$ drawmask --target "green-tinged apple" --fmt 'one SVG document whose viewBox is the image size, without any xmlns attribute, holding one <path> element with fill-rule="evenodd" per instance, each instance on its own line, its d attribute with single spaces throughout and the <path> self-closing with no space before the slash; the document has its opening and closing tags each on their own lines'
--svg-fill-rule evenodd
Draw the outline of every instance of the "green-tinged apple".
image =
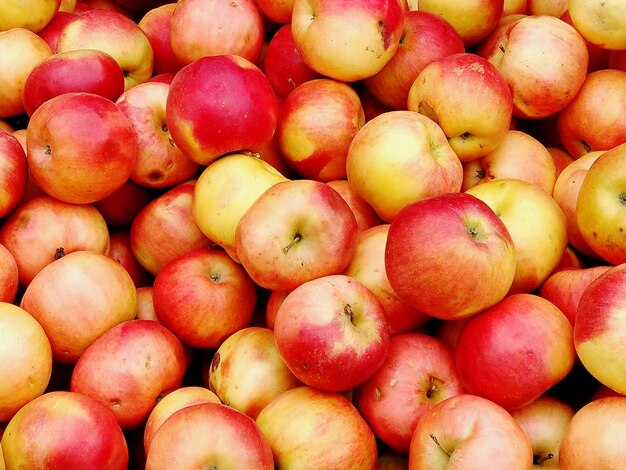
<svg viewBox="0 0 626 470">
<path fill-rule="evenodd" d="M 385 252 L 385 267 L 390 285 L 400 298 L 410 306 L 431 316 L 445 320 L 461 318 L 475 314 L 499 302 L 511 288 L 516 269 L 516 247 L 504 223 L 489 206 L 478 198 L 465 193 L 449 193 L 416 202 L 404 208 L 390 224 Z M 491 288 L 484 289 L 485 284 Z"/>
<path fill-rule="evenodd" d="M 22 28 L 37 33 L 47 25 L 58 12 L 61 4 L 61 0 L 37 0 L 26 2 L 19 0 L 4 0 L 0 6 L 0 31 L 4 31 L 15 28 Z"/>
<path fill-rule="evenodd" d="M 342 469 L 349 470 L 375 470 L 378 453 L 374 434 L 353 405 L 346 397 L 338 393 L 326 392 L 307 386 L 303 386 L 288 390 L 271 401 L 261 412 L 257 418 L 256 422 L 265 437 L 271 445 L 277 467 L 286 470 Z"/>
<path fill-rule="evenodd" d="M 540 119 L 556 114 L 574 99 L 586 77 L 589 57 L 587 47 L 582 37 L 573 27 L 556 17 L 544 15 L 525 15 L 509 22 L 507 27 L 498 29 L 479 46 L 476 52 L 494 65 L 505 79 L 510 88 L 513 100 L 513 115 L 519 118 Z"/>
<path fill-rule="evenodd" d="M 552 196 L 536 186 L 521 180 L 511 179 L 503 179 L 480 184 L 469 189 L 465 192 L 485 202 L 500 218 L 506 227 L 513 241 L 516 253 L 516 265 L 515 276 L 509 293 L 532 292 L 541 285 L 560 263 L 568 243 L 566 218 L 563 212 Z"/>
<path fill-rule="evenodd" d="M 112 413 L 99 403 L 87 396 L 67 391 L 53 391 L 36 398 L 20 409 L 7 425 L 1 441 L 5 462 L 8 469 L 34 469 L 51 468 L 83 470 L 102 468 L 109 470 L 124 470 L 128 468 L 129 454 L 126 438 Z"/>
<path fill-rule="evenodd" d="M 364 382 L 383 364 L 387 355 L 390 338 L 383 308 L 374 293 L 356 279 L 343 275 L 332 275 L 317 278 L 304 283 L 289 293 L 278 308 L 274 322 L 274 334 L 278 350 L 285 363 L 297 378 L 307 385 L 320 389 L 333 392 L 345 391 Z"/>
<path fill-rule="evenodd" d="M 43 329 L 36 319 L 19 307 L 3 301 L 0 305 L 0 360 L 3 366 L 0 372 L 0 422 L 8 422 L 21 407 L 44 393 L 49 383 L 52 370 L 52 352 L 50 343 Z"/>
<path fill-rule="evenodd" d="M 527 133 L 517 130 L 509 130 L 500 144 L 493 150 L 482 157 L 468 162 L 464 162 L 464 176 L 462 190 L 465 191 L 474 186 L 485 182 L 507 178 L 518 179 L 537 186 L 548 194 L 552 195 L 556 180 L 556 166 L 551 154 L 541 142 Z"/>
<path fill-rule="evenodd" d="M 359 281 L 374 293 L 382 305 L 389 328 L 390 335 L 412 332 L 427 322 L 431 317 L 409 305 L 399 298 L 391 286 L 387 277 L 385 267 L 385 252 L 390 224 L 382 224 L 372 227 L 359 233 L 355 252 L 349 265 L 343 273 Z"/>
<path fill-rule="evenodd" d="M 233 153 L 225 156 L 211 163 L 203 169 L 195 185 L 192 201 L 192 212 L 195 223 L 208 239 L 224 248 L 234 260 L 238 260 L 236 252 L 236 240 L 235 236 L 238 223 L 244 214 L 262 193 L 278 182 L 288 180 L 282 174 L 271 165 L 252 155 L 245 153 Z"/>
<path fill-rule="evenodd" d="M 568 0 L 567 5 L 570 16 L 573 24 L 583 37 L 593 44 L 600 46 L 605 49 L 614 50 L 622 50 L 626 49 L 626 4 L 618 0 Z"/>
<path fill-rule="evenodd" d="M 107 53 L 117 61 L 124 74 L 125 90 L 146 81 L 152 76 L 154 59 L 154 55 L 151 44 L 143 30 L 133 20 L 118 12 L 106 9 L 94 8 L 79 15 L 64 28 L 57 42 L 57 52 L 61 52 L 80 49 L 96 49 Z M 114 35 L 110 31 L 115 31 Z"/>
<path fill-rule="evenodd" d="M 236 251 L 238 259 L 255 282 L 260 286 L 267 289 L 291 290 L 307 281 L 323 276 L 341 273 L 347 266 L 355 250 L 358 227 L 354 214 L 343 198 L 333 189 L 325 183 L 313 180 L 302 179 L 278 182 L 261 194 L 240 219 L 236 229 Z"/>
<path fill-rule="evenodd" d="M 405 110 L 386 112 L 368 121 L 356 134 L 350 146 L 346 162 L 347 178 L 354 189 L 377 213 L 382 219 L 388 222 L 392 221 L 401 209 L 410 204 L 426 198 L 442 194 L 460 191 L 463 175 L 463 170 L 461 162 L 449 143 L 442 129 L 435 122 L 423 115 L 415 112 Z"/>
<path fill-rule="evenodd" d="M 272 36 L 268 44 L 263 57 L 262 69 L 270 82 L 275 92 L 280 98 L 284 99 L 299 85 L 309 80 L 322 78 L 322 75 L 310 68 L 304 61 L 296 46 L 291 29 L 291 22 L 281 26 Z"/>
<path fill-rule="evenodd" d="M 59 362 L 68 363 L 75 363 L 90 344 L 115 325 L 134 318 L 136 310 L 136 289 L 132 279 L 123 266 L 104 254 L 90 251 L 75 251 L 64 256 L 43 268 L 33 279 L 25 290 L 19 306 L 31 314 L 42 326 L 51 343 L 54 359 Z"/>
<path fill-rule="evenodd" d="M 512 416 L 527 436 L 533 449 L 533 470 L 560 470 L 559 453 L 563 436 L 568 425 L 575 413 L 574 409 L 564 401 L 547 395 L 542 395 L 524 407 L 511 411 Z"/>
<path fill-rule="evenodd" d="M 291 21 L 292 33 L 297 47 L 307 65 L 319 73 L 341 81 L 352 82 L 364 79 L 380 71 L 393 56 L 398 49 L 403 26 L 403 8 L 397 0 L 372 0 L 365 2 L 355 2 L 351 0 L 295 0 L 293 7 Z"/>
<path fill-rule="evenodd" d="M 166 123 L 166 104 L 170 86 L 164 83 L 151 82 L 140 84 L 126 91 L 117 98 L 115 104 L 129 120 L 135 133 L 138 146 L 138 153 L 135 165 L 130 175 L 130 179 L 140 185 L 153 188 L 165 188 L 174 186 L 194 177 L 199 169 L 199 165 L 193 161 L 175 145 Z"/>
<path fill-rule="evenodd" d="M 145 33 L 152 47 L 154 59 L 153 68 L 153 76 L 165 73 L 174 73 L 181 69 L 184 65 L 181 61 L 176 58 L 172 49 L 170 39 L 171 19 L 178 3 L 167 3 L 149 10 L 141 17 L 137 24 Z"/>
<path fill-rule="evenodd" d="M 196 181 L 192 180 L 180 184 L 168 190 L 148 203 L 136 216 L 133 220 L 130 227 L 131 247 L 137 259 L 150 273 L 155 274 L 167 263 L 177 257 L 187 252 L 197 249 L 205 248 L 211 245 L 211 241 L 200 230 L 194 220 L 192 210 L 192 203 Z"/>
<path fill-rule="evenodd" d="M 366 381 L 355 388 L 353 397 L 356 408 L 368 423 L 377 437 L 394 451 L 402 455 L 408 455 L 412 436 L 417 424 L 426 413 L 443 400 L 464 393 L 455 369 L 453 349 L 441 340 L 429 335 L 417 333 L 410 333 L 391 337 L 389 352 L 383 365 Z"/>
<path fill-rule="evenodd" d="M 370 205 L 362 198 L 358 194 L 346 179 L 340 179 L 327 182 L 329 186 L 339 193 L 350 207 L 357 221 L 359 232 L 361 232 L 372 227 L 382 224 L 383 222 Z"/>
<path fill-rule="evenodd" d="M 364 112 L 357 92 L 349 85 L 340 81 L 324 78 L 319 78 L 302 83 L 289 94 L 282 106 L 276 130 L 278 146 L 286 162 L 301 177 L 327 182 L 346 177 L 346 160 L 349 147 L 355 135 L 365 122 Z"/>
<path fill-rule="evenodd" d="M 4 218 L 13 211 L 22 200 L 25 195 L 29 171 L 25 151 L 17 138 L 7 131 L 0 129 L 0 219 Z"/>
<path fill-rule="evenodd" d="M 583 239 L 595 254 L 612 264 L 616 265 L 626 262 L 626 233 L 624 233 L 623 225 L 626 218 L 625 194 L 626 188 L 626 177 L 621 170 L 626 162 L 626 142 L 605 152 L 594 161 L 589 168 L 580 187 L 576 201 L 576 221 Z"/>
<path fill-rule="evenodd" d="M 25 82 L 22 98 L 26 113 L 31 116 L 40 105 L 52 98 L 61 94 L 71 92 L 88 92 L 103 96 L 111 101 L 115 101 L 124 91 L 124 76 L 117 62 L 107 53 L 93 49 L 84 49 L 57 53 L 40 62 L 31 72 Z"/>
<path fill-rule="evenodd" d="M 403 110 L 407 108 L 407 99 L 411 86 L 419 74 L 430 62 L 452 54 L 465 52 L 465 47 L 463 41 L 457 31 L 448 22 L 438 15 L 422 11 L 404 11 L 404 20 L 403 29 L 398 49 L 389 62 L 376 74 L 364 80 L 365 87 L 382 103 L 392 109 Z"/>
<path fill-rule="evenodd" d="M 166 118 L 167 126 L 176 145 L 193 160 L 206 166 L 224 154 L 244 150 L 255 151 L 269 142 L 274 134 L 278 116 L 278 100 L 268 79 L 258 67 L 243 57 L 234 55 L 205 56 L 186 66 L 177 73 L 171 83 L 166 106 Z"/>
<path fill-rule="evenodd" d="M 5 246 L 0 243 L 0 302 L 12 303 L 16 298 L 19 285 L 19 276 L 17 263 L 14 256 L 11 253 Z"/>
<path fill-rule="evenodd" d="M 452 1 L 442 0 L 420 0 L 415 2 L 415 8 L 410 8 L 439 15 L 453 26 L 462 38 L 466 47 L 474 45 L 480 42 L 495 28 L 502 16 L 504 8 L 504 0 L 456 0 Z"/>
<path fill-rule="evenodd" d="M 130 230 L 127 228 L 110 230 L 109 235 L 110 243 L 108 256 L 119 263 L 128 273 L 136 287 L 149 286 L 153 284 L 154 278 L 138 261 L 132 251 L 130 240 Z"/>
<path fill-rule="evenodd" d="M 626 457 L 626 453 L 623 443 L 623 437 L 626 432 L 626 397 L 614 396 L 591 401 L 577 410 L 566 429 L 561 442 L 559 457 L 560 470 L 601 470 L 622 468 Z"/>
<path fill-rule="evenodd" d="M 422 69 L 409 89 L 407 101 L 408 110 L 419 112 L 437 123 L 445 133 L 451 146 L 461 161 L 473 160 L 495 150 L 503 141 L 510 127 L 513 105 L 511 93 L 506 82 L 494 65 L 476 54 L 464 52 L 445 56 L 435 60 Z"/>
<path fill-rule="evenodd" d="M 442 401 L 427 413 L 417 425 L 412 438 L 409 455 L 409 470 L 442 470 L 446 469 L 481 470 L 495 467 L 510 470 L 531 470 L 533 465 L 533 450 L 530 442 L 519 425 L 505 409 L 489 400 L 470 394 L 461 394 Z"/>
<path fill-rule="evenodd" d="M 41 62 L 52 55 L 52 50 L 46 42 L 34 32 L 23 28 L 13 28 L 6 31 L 0 31 L 0 68 L 3 72 L 0 76 L 0 117 L 11 117 L 24 113 L 25 109 L 22 100 L 23 89 L 28 76 L 35 67 Z M 10 0 L 9 4 L 16 3 Z"/>
<path fill-rule="evenodd" d="M 20 205 L 4 220 L 0 230 L 0 241 L 13 255 L 18 267 L 20 284 L 25 288 L 39 271 L 59 257 L 75 251 L 88 250 L 104 254 L 108 253 L 110 241 L 108 228 L 101 214 L 91 205 L 65 203 L 46 195 L 33 198 Z"/>
<path fill-rule="evenodd" d="M 570 104 L 557 114 L 557 129 L 558 135 L 563 145 L 573 157 L 577 158 L 592 151 L 608 150 L 616 146 L 626 142 L 626 122 L 623 118 L 624 106 L 626 99 L 626 71 L 611 69 L 603 69 L 588 74 L 581 88 Z"/>
<path fill-rule="evenodd" d="M 270 329 L 261 327 L 248 327 L 235 332 L 223 342 L 213 356 L 210 365 L 208 377 L 204 377 L 204 381 L 223 403 L 255 419 L 261 411 L 269 402 L 282 393 L 292 388 L 303 385 L 293 374 L 286 365 L 279 353 L 274 336 L 274 332 Z"/>
<path fill-rule="evenodd" d="M 136 184 L 130 179 L 117 190 L 108 196 L 100 200 L 93 203 L 93 205 L 103 217 L 110 229 L 129 228 L 137 214 L 150 202 L 160 194 L 158 191 Z"/>
<path fill-rule="evenodd" d="M 509 410 L 520 408 L 533 401 L 562 380 L 573 368 L 576 358 L 571 324 L 566 316 L 552 303 L 538 295 L 522 293 L 509 295 L 492 307 L 470 318 L 461 331 L 455 346 L 455 365 L 461 384 L 467 392 L 484 397 Z"/>
<path fill-rule="evenodd" d="M 166 420 L 176 412 L 186 407 L 204 403 L 221 403 L 219 397 L 207 388 L 200 386 L 184 386 L 169 393 L 162 398 L 160 400 L 153 409 L 147 419 L 143 430 L 143 436 L 144 450 L 147 455 L 153 438 L 156 433 Z"/>
<path fill-rule="evenodd" d="M 203 403 L 186 407 L 172 414 L 161 426 L 154 436 L 147 454 L 145 470 L 167 470 L 175 468 L 205 468 L 210 469 L 243 468 L 251 470 L 271 470 L 275 469 L 272 448 L 252 418 L 228 406 L 217 403 Z"/>
<path fill-rule="evenodd" d="M 112 412 L 123 430 L 138 428 L 143 425 L 160 398 L 181 386 L 187 362 L 184 347 L 172 333 L 159 323 L 151 320 L 129 320 L 112 327 L 89 346 L 77 362 L 71 376 L 70 390 L 92 397 Z"/>
<path fill-rule="evenodd" d="M 37 183 L 45 192 L 62 201 L 80 204 L 91 203 L 110 195 L 128 180 L 137 160 L 138 148 L 137 141 L 131 122 L 115 105 L 111 100 L 99 95 L 83 92 L 71 92 L 54 97 L 41 104 L 30 118 L 27 130 L 27 155 L 30 171 Z"/>
<path fill-rule="evenodd" d="M 162 267 L 156 275 L 153 286 L 153 303 L 158 320 L 178 337 L 182 343 L 192 347 L 204 349 L 217 349 L 227 337 L 248 325 L 252 317 L 256 303 L 256 287 L 244 269 L 222 250 L 203 248 L 180 255 Z"/>
<path fill-rule="evenodd" d="M 264 26 L 262 17 L 254 0 L 215 0 L 208 2 L 201 0 L 179 0 L 172 14 L 170 22 L 170 44 L 175 57 L 185 66 L 203 57 L 230 54 L 239 56 L 255 64 L 260 56 L 264 38 Z"/>
</svg>

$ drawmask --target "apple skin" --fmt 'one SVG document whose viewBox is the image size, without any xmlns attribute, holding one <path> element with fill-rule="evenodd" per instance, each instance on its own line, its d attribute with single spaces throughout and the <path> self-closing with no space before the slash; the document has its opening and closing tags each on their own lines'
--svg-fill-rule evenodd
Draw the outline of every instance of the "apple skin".
<svg viewBox="0 0 626 470">
<path fill-rule="evenodd" d="M 27 130 L 27 156 L 31 173 L 37 183 L 45 192 L 62 201 L 79 204 L 91 203 L 110 195 L 127 181 L 137 160 L 137 141 L 130 121 L 109 99 L 92 93 L 72 92 L 57 96 L 46 101 L 31 116 Z"/>
<path fill-rule="evenodd" d="M 563 145 L 573 157 L 577 158 L 592 151 L 607 150 L 626 142 L 626 124 L 623 119 L 623 103 L 626 98 L 626 71 L 611 69 L 604 69 L 588 74 L 581 88 L 569 105 L 558 113 L 557 122 L 557 129 L 558 135 Z"/>
<path fill-rule="evenodd" d="M 608 397 L 591 401 L 580 408 L 572 418 L 566 430 L 561 443 L 559 461 L 561 470 L 572 470 L 580 468 L 591 470 L 601 470 L 611 468 L 620 468 L 623 464 L 626 455 L 623 445 L 624 424 L 626 417 L 626 397 Z"/>
<path fill-rule="evenodd" d="M 474 470 L 491 468 L 496 461 L 500 467 L 510 470 L 531 470 L 533 463 L 533 452 L 530 442 L 519 425 L 505 409 L 487 399 L 469 394 L 461 394 L 444 400 L 427 413 L 417 425 L 412 438 L 409 454 L 409 470 L 434 470 L 453 469 Z"/>
<path fill-rule="evenodd" d="M 615 69 L 623 71 L 626 71 L 626 50 L 616 50 L 610 52 L 609 60 L 608 64 L 608 68 Z"/>
<path fill-rule="evenodd" d="M 177 3 L 167 3 L 149 10 L 141 17 L 137 24 L 145 33 L 152 47 L 154 58 L 153 71 L 153 75 L 159 75 L 163 73 L 174 73 L 181 69 L 185 64 L 176 58 L 172 49 L 170 39 L 171 19 Z"/>
<path fill-rule="evenodd" d="M 286 163 L 302 177 L 325 182 L 346 177 L 346 160 L 349 147 L 355 135 L 365 122 L 364 112 L 358 95 L 354 89 L 344 82 L 325 78 L 319 78 L 302 83 L 291 92 L 282 105 L 276 131 L 278 146 Z"/>
<path fill-rule="evenodd" d="M 153 288 L 151 285 L 149 286 L 138 287 L 136 291 L 137 295 L 137 310 L 135 318 L 143 320 L 151 320 L 158 321 L 158 318 L 154 309 L 153 300 Z"/>
<path fill-rule="evenodd" d="M 377 213 L 385 222 L 391 222 L 401 209 L 414 202 L 430 197 L 450 192 L 459 192 L 462 184 L 463 171 L 461 162 L 449 143 L 443 131 L 434 121 L 416 112 L 404 110 L 386 112 L 368 121 L 357 133 L 351 143 L 346 161 L 347 179 L 355 190 Z"/>
<path fill-rule="evenodd" d="M 255 0 L 262 14 L 270 20 L 277 23 L 284 24 L 290 23 L 292 17 L 292 13 L 294 2 L 294 0 Z"/>
<path fill-rule="evenodd" d="M 37 33 L 50 47 L 52 52 L 55 53 L 57 48 L 58 39 L 64 27 L 78 15 L 73 12 L 63 11 L 59 10 L 45 27 Z"/>
<path fill-rule="evenodd" d="M 293 374 L 286 365 L 279 353 L 273 331 L 267 328 L 259 327 L 248 327 L 235 332 L 222 343 L 213 356 L 210 365 L 208 377 L 204 376 L 204 381 L 223 403 L 255 419 L 264 407 L 276 397 L 285 391 L 295 387 L 303 385 Z"/>
<path fill-rule="evenodd" d="M 434 317 L 446 320 L 470 316 L 499 302 L 509 291 L 516 271 L 516 248 L 505 225 L 488 205 L 477 198 L 466 193 L 449 193 L 416 202 L 404 208 L 391 223 L 388 234 L 385 255 L 385 266 L 389 283 L 400 299 L 412 307 Z M 489 290 L 481 289 L 485 285 L 491 286 Z"/>
<path fill-rule="evenodd" d="M 159 195 L 157 191 L 138 185 L 130 179 L 114 192 L 108 196 L 91 204 L 95 207 L 105 220 L 110 229 L 129 228 L 137 214 L 150 202 Z"/>
<path fill-rule="evenodd" d="M 584 240 L 594 253 L 610 263 L 616 265 L 626 261 L 626 251 L 624 243 L 626 239 L 623 230 L 624 209 L 622 201 L 624 189 L 626 188 L 626 180 L 618 169 L 626 162 L 626 142 L 602 154 L 591 164 L 580 187 L 576 204 L 576 222 Z"/>
<path fill-rule="evenodd" d="M 17 263 L 14 257 L 6 247 L 0 243 L 0 302 L 13 303 L 17 295 L 19 284 L 19 276 Z"/>
<path fill-rule="evenodd" d="M 98 468 L 106 468 L 112 470 L 124 470 L 128 467 L 129 455 L 126 439 L 112 413 L 103 406 L 88 396 L 67 391 L 53 391 L 45 394 L 33 400 L 20 409 L 8 424 L 1 441 L 5 462 L 8 468 L 69 468 L 79 470 Z"/>
<path fill-rule="evenodd" d="M 246 150 L 254 151 L 268 143 L 274 133 L 278 117 L 278 101 L 268 80 L 259 68 L 243 57 L 232 55 L 220 55 L 203 57 L 186 66 L 177 73 L 171 83 L 166 106 L 166 118 L 167 126 L 176 145 L 193 160 L 206 166 L 225 153 Z"/>
<path fill-rule="evenodd" d="M 71 376 L 70 391 L 82 393 L 95 399 L 113 413 L 123 430 L 135 429 L 143 424 L 157 403 L 160 397 L 175 389 L 180 388 L 186 367 L 186 359 L 184 347 L 173 334 L 159 323 L 151 320 L 129 320 L 112 327 L 90 345 L 77 362 Z"/>
<path fill-rule="evenodd" d="M 280 468 L 294 468 L 305 470 L 338 468 L 354 470 L 374 470 L 376 465 L 377 451 L 375 436 L 351 402 L 344 396 L 338 393 L 326 392 L 306 386 L 291 389 L 283 393 L 270 402 L 257 417 L 256 422 L 272 448 L 276 465 Z"/>
<path fill-rule="evenodd" d="M 0 192 L 0 220 L 5 217 L 21 202 L 26 190 L 29 170 L 25 152 L 18 139 L 8 132 L 4 130 L 0 129 L 0 187 L 3 189 Z"/>
<path fill-rule="evenodd" d="M 341 196 L 327 184 L 313 180 L 302 179 L 278 182 L 262 193 L 241 218 L 236 229 L 236 251 L 238 259 L 255 282 L 260 286 L 267 289 L 291 290 L 307 281 L 326 275 L 338 274 L 346 268 L 354 253 L 358 231 L 356 219 L 350 208 Z"/>
<path fill-rule="evenodd" d="M 186 407 L 176 412 L 165 421 L 153 437 L 146 459 L 146 470 L 164 470 L 174 468 L 244 468 L 252 470 L 274 470 L 274 461 L 270 445 L 252 419 L 239 411 L 219 403 L 203 403 Z"/>
<path fill-rule="evenodd" d="M 403 26 L 403 8 L 397 0 L 370 0 L 356 3 L 349 0 L 295 0 L 292 12 L 291 24 L 293 37 L 305 63 L 320 74 L 345 82 L 355 82 L 375 74 L 392 58 L 398 48 Z"/>
<path fill-rule="evenodd" d="M 56 53 L 41 62 L 31 71 L 25 83 L 23 93 L 23 102 L 26 113 L 30 116 L 45 102 L 54 97 L 64 93 L 73 92 L 87 92 L 102 96 L 114 102 L 124 91 L 124 76 L 117 62 L 107 53 L 92 49 L 86 49 Z"/>
<path fill-rule="evenodd" d="M 395 54 L 383 68 L 376 74 L 364 80 L 364 85 L 376 99 L 389 108 L 397 110 L 403 110 L 407 108 L 407 100 L 411 86 L 419 74 L 429 63 L 440 58 L 453 54 L 466 52 L 463 41 L 457 31 L 448 22 L 438 15 L 422 11 L 404 11 L 404 24 L 399 46 Z"/>
<path fill-rule="evenodd" d="M 353 399 L 356 407 L 370 426 L 377 437 L 394 451 L 402 455 L 408 455 L 413 432 L 420 419 L 437 404 L 449 397 L 464 393 L 455 369 L 453 349 L 442 341 L 429 335 L 417 333 L 409 333 L 391 337 L 388 355 L 382 366 L 376 370 L 372 376 L 354 390 Z"/>
<path fill-rule="evenodd" d="M 37 320 L 20 307 L 3 301 L 0 305 L 0 357 L 4 365 L 0 374 L 1 385 L 0 390 L 0 422 L 7 422 L 26 404 L 44 393 L 49 383 L 52 371 L 52 352 L 50 344 L 45 332 Z"/>
<path fill-rule="evenodd" d="M 57 13 L 61 4 L 61 0 L 38 0 L 26 3 L 19 0 L 6 0 L 0 6 L 0 31 L 4 31 L 17 28 L 28 30 L 37 33 L 47 25 Z"/>
<path fill-rule="evenodd" d="M 567 151 L 562 148 L 558 147 L 550 146 L 545 147 L 551 155 L 555 164 L 557 178 L 566 167 L 575 160 Z"/>
<path fill-rule="evenodd" d="M 136 287 L 151 286 L 155 278 L 141 265 L 133 254 L 130 242 L 130 231 L 127 227 L 123 229 L 117 229 L 109 231 L 109 236 L 110 242 L 108 256 L 119 263 L 127 271 Z"/>
<path fill-rule="evenodd" d="M 455 348 L 456 369 L 463 387 L 469 393 L 482 396 L 509 410 L 525 406 L 562 380 L 573 368 L 576 358 L 571 324 L 565 315 L 552 303 L 538 295 L 521 293 L 509 295 L 492 307 L 469 319 L 459 334 Z"/>
<path fill-rule="evenodd" d="M 339 193 L 350 207 L 357 221 L 359 233 L 377 225 L 383 224 L 383 222 L 373 209 L 364 199 L 360 197 L 351 185 L 346 179 L 339 179 L 326 182 L 329 186 Z"/>
<path fill-rule="evenodd" d="M 591 43 L 609 50 L 622 50 L 626 49 L 626 5 L 618 1 L 605 2 L 598 0 L 568 0 L 567 5 L 572 22 L 577 31 L 586 39 Z"/>
</svg>

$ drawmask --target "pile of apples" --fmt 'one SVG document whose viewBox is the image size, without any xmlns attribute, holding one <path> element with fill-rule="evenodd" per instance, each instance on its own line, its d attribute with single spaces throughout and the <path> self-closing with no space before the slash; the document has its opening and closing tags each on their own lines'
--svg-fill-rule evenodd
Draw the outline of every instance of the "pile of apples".
<svg viewBox="0 0 626 470">
<path fill-rule="evenodd" d="M 626 458 L 626 2 L 617 0 L 33 0 L 1 0 L 0 17 L 0 469 L 375 469 L 622 469 Z"/>
</svg>

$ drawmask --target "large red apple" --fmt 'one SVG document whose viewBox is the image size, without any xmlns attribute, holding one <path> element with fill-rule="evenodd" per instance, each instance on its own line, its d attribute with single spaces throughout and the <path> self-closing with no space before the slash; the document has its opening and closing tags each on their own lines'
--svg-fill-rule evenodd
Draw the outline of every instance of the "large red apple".
<svg viewBox="0 0 626 470">
<path fill-rule="evenodd" d="M 6 217 L 21 201 L 25 194 L 28 178 L 28 165 L 25 152 L 18 139 L 8 132 L 0 128 L 0 189 L 0 219 Z"/>
</svg>

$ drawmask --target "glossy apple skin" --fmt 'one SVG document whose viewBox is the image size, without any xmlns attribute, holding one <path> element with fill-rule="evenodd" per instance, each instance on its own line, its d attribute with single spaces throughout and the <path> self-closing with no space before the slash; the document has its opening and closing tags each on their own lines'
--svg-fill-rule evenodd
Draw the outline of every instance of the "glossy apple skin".
<svg viewBox="0 0 626 470">
<path fill-rule="evenodd" d="M 612 2 L 608 3 L 598 0 L 585 1 L 583 0 L 569 0 L 567 3 L 568 9 L 573 25 L 580 33 L 584 37 L 591 43 L 609 50 L 622 50 L 626 49 L 626 6 L 620 2 Z"/>
<path fill-rule="evenodd" d="M 6 247 L 0 243 L 0 302 L 13 303 L 17 295 L 19 284 L 19 276 L 17 263 L 14 257 Z"/>
<path fill-rule="evenodd" d="M 45 394 L 25 405 L 8 424 L 1 441 L 7 468 L 40 468 L 41 462 L 45 462 L 47 468 L 69 468 L 80 470 L 103 468 L 114 470 L 123 470 L 128 467 L 129 453 L 126 439 L 112 413 L 103 406 L 88 396 L 67 391 L 54 391 Z"/>
<path fill-rule="evenodd" d="M 38 64 L 30 73 L 25 83 L 23 93 L 23 103 L 27 113 L 30 117 L 39 106 L 50 99 L 63 93 L 76 92 L 87 92 L 102 96 L 114 102 L 124 90 L 124 76 L 117 62 L 107 53 L 91 49 L 86 49 L 56 53 Z"/>
<path fill-rule="evenodd" d="M 160 194 L 157 191 L 137 184 L 129 179 L 126 183 L 113 193 L 106 197 L 93 203 L 94 206 L 105 220 L 110 229 L 129 228 L 137 214 L 150 202 Z"/>
<path fill-rule="evenodd" d="M 163 73 L 174 73 L 181 69 L 184 65 L 181 61 L 177 59 L 172 49 L 170 39 L 171 19 L 177 3 L 166 3 L 160 6 L 155 7 L 147 11 L 139 20 L 138 25 L 145 33 L 151 45 L 154 56 L 153 75 L 159 75 Z"/>
<path fill-rule="evenodd" d="M 5 31 L 10 29 L 19 28 L 31 31 L 37 33 L 47 25 L 57 13 L 61 4 L 61 0 L 37 0 L 33 2 L 25 3 L 18 0 L 8 0 L 0 5 L 0 31 Z"/>
<path fill-rule="evenodd" d="M 3 189 L 0 193 L 0 219 L 6 217 L 22 200 L 26 191 L 28 176 L 28 165 L 25 152 L 18 139 L 8 132 L 0 128 L 0 187 Z"/>
<path fill-rule="evenodd" d="M 547 300 L 534 294 L 511 294 L 492 307 L 469 319 L 461 331 L 455 347 L 455 361 L 461 384 L 467 392 L 482 396 L 510 410 L 525 406 L 559 382 L 571 371 L 576 359 L 571 325 L 566 317 L 557 307 Z"/>
<path fill-rule="evenodd" d="M 136 287 L 143 287 L 152 285 L 154 278 L 137 260 L 134 255 L 130 243 L 130 231 L 127 227 L 123 229 L 116 229 L 109 232 L 109 236 L 110 242 L 108 256 L 119 263 L 127 271 Z"/>
<path fill-rule="evenodd" d="M 77 16 L 77 13 L 59 10 L 45 27 L 37 33 L 38 35 L 48 43 L 53 53 L 56 53 L 57 47 L 58 39 L 64 27 Z"/>
<path fill-rule="evenodd" d="M 170 86 L 166 107 L 166 122 L 172 137 L 177 146 L 193 160 L 201 164 L 207 165 L 225 153 L 243 150 L 253 151 L 269 142 L 274 133 L 278 117 L 278 101 L 268 80 L 257 66 L 242 57 L 231 55 L 203 57 L 186 66 L 177 73 Z"/>
<path fill-rule="evenodd" d="M 357 221 L 359 232 L 366 230 L 370 228 L 384 223 L 383 222 L 373 209 L 364 199 L 360 197 L 351 185 L 346 179 L 340 179 L 327 182 L 329 186 L 339 193 L 350 207 Z"/>
</svg>

